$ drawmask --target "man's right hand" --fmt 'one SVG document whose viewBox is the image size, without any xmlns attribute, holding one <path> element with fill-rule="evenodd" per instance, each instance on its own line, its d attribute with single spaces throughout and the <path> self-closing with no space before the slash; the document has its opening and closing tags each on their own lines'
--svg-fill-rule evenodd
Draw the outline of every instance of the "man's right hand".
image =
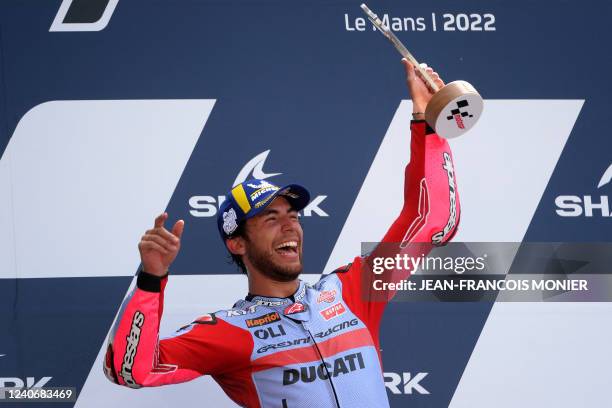
<svg viewBox="0 0 612 408">
<path fill-rule="evenodd" d="M 407 59 L 403 58 L 402 61 L 406 71 L 406 77 L 408 88 L 413 104 L 413 112 L 425 112 L 428 103 L 434 94 L 433 90 L 429 88 L 419 73 L 411 63 Z M 444 87 L 444 83 L 438 74 L 430 67 L 425 64 L 421 64 L 438 88 Z"/>
<path fill-rule="evenodd" d="M 138 245 L 140 253 L 144 271 L 153 275 L 161 277 L 166 274 L 170 265 L 176 257 L 180 248 L 180 240 L 184 227 L 184 220 L 178 220 L 169 232 L 164 226 L 164 223 L 168 217 L 168 213 L 163 213 L 156 218 L 154 224 L 154 228 L 146 231 Z"/>
</svg>

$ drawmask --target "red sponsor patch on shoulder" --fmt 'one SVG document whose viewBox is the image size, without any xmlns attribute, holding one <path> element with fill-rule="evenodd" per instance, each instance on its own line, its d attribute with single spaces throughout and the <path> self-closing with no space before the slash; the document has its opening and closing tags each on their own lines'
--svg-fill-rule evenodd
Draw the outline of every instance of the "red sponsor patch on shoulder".
<svg viewBox="0 0 612 408">
<path fill-rule="evenodd" d="M 339 302 L 321 311 L 320 312 L 320 313 L 325 320 L 329 320 L 345 313 L 346 309 L 343 304 Z"/>
</svg>

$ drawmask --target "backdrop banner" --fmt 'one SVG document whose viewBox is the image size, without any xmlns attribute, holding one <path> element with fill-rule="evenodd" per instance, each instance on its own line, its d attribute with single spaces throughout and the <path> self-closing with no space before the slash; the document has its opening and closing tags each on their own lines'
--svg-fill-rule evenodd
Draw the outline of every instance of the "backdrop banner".
<svg viewBox="0 0 612 408">
<path fill-rule="evenodd" d="M 230 307 L 247 293 L 247 279 L 230 263 L 216 227 L 216 213 L 230 187 L 254 176 L 280 185 L 297 183 L 308 187 L 312 200 L 299 214 L 304 231 L 304 281 L 313 282 L 362 253 L 362 243 L 380 241 L 402 207 L 404 170 L 410 156 L 411 103 L 399 54 L 372 26 L 360 8 L 361 1 L 333 0 L 128 0 L 2 0 L 0 8 L 0 388 L 71 387 L 78 393 L 76 400 L 54 403 L 53 407 L 236 407 L 209 376 L 175 386 L 134 390 L 111 384 L 101 370 L 107 337 L 121 303 L 134 284 L 140 261 L 137 243 L 159 213 L 168 211 L 168 224 L 185 219 L 181 251 L 171 267 L 160 334 L 169 335 L 198 316 Z M 612 141 L 609 128 L 610 94 L 607 79 L 612 68 L 606 41 L 611 35 L 612 8 L 600 1 L 518 0 L 510 2 L 475 0 L 422 2 L 370 0 L 368 4 L 420 61 L 432 66 L 448 82 L 465 79 L 485 98 L 480 121 L 466 134 L 450 140 L 462 210 L 456 241 L 480 257 L 472 243 L 498 243 L 505 263 L 520 262 L 521 245 L 532 242 L 599 245 L 605 249 L 612 240 Z M 609 262 L 600 262 L 601 276 L 587 280 L 591 288 L 600 290 L 595 298 L 502 299 L 497 287 L 486 299 L 397 301 L 389 304 L 380 329 L 385 385 L 392 407 L 598 407 L 610 405 L 612 308 L 609 297 Z M 591 273 L 594 260 L 552 248 L 529 273 L 552 271 L 565 279 Z M 29 407 L 46 407 L 45 402 L 30 402 Z"/>
</svg>

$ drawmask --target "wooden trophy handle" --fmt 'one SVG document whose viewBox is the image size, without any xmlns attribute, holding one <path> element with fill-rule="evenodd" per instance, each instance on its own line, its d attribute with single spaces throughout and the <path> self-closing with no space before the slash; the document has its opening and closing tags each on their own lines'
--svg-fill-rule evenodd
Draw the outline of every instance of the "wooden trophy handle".
<svg viewBox="0 0 612 408">
<path fill-rule="evenodd" d="M 395 47 L 399 53 L 413 65 L 427 85 L 435 94 L 439 89 L 438 87 L 430 76 L 426 71 L 390 29 L 383 24 L 379 17 L 368 8 L 365 4 L 361 4 L 361 8 L 372 23 Z"/>
</svg>

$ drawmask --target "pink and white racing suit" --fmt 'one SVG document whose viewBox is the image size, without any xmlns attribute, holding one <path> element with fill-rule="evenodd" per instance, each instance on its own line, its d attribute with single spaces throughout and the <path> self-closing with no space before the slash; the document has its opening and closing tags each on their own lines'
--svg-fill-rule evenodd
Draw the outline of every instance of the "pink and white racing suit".
<svg viewBox="0 0 612 408">
<path fill-rule="evenodd" d="M 125 301 L 110 337 L 104 367 L 107 377 L 115 383 L 135 388 L 185 382 L 203 375 L 211 375 L 233 401 L 244 407 L 388 407 L 379 352 L 379 325 L 387 302 L 371 300 L 364 291 L 372 274 L 361 272 L 370 260 L 371 254 L 365 257 L 356 257 L 353 262 L 320 279 L 317 284 L 311 286 L 301 281 L 295 294 L 287 298 L 274 298 L 250 295 L 236 303 L 233 308 L 204 314 L 169 337 L 159 340 L 158 331 L 163 311 L 164 290 L 169 277 L 159 278 L 140 271 L 136 288 Z M 384 237 L 382 242 L 395 243 L 420 242 L 435 245 L 448 241 L 455 233 L 459 220 L 460 208 L 451 152 L 446 140 L 438 136 L 421 121 L 412 121 L 411 160 L 406 168 L 403 209 Z"/>
</svg>

